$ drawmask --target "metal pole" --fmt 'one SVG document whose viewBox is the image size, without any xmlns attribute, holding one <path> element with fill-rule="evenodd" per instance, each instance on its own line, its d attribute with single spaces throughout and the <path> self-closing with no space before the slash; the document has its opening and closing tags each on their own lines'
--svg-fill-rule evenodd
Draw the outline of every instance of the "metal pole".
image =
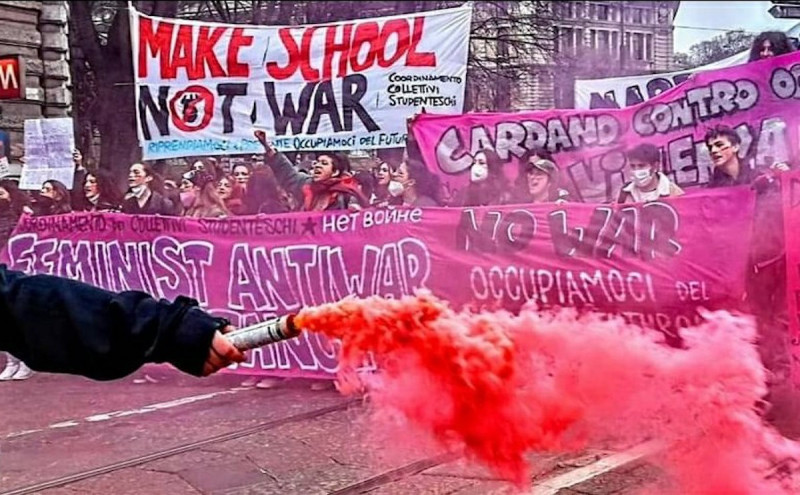
<svg viewBox="0 0 800 495">
<path fill-rule="evenodd" d="M 625 1 L 623 0 L 618 1 L 620 13 L 620 67 L 622 74 L 620 75 L 624 75 L 625 69 L 626 54 L 625 49 L 626 49 L 625 36 Z"/>
</svg>

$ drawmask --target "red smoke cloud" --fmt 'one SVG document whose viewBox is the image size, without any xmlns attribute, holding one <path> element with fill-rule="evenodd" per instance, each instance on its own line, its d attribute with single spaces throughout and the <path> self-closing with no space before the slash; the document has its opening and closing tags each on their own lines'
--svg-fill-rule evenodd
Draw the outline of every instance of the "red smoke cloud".
<svg viewBox="0 0 800 495">
<path fill-rule="evenodd" d="M 399 413 L 412 425 L 427 432 L 449 448 L 459 449 L 503 477 L 524 486 L 529 480 L 529 468 L 523 456 L 528 452 L 578 452 L 589 447 L 624 448 L 634 442 L 657 439 L 665 448 L 651 459 L 672 476 L 681 494 L 791 493 L 791 465 L 782 480 L 770 475 L 776 463 L 800 456 L 800 448 L 764 424 L 755 407 L 766 393 L 765 374 L 754 343 L 756 325 L 750 319 L 721 312 L 707 314 L 705 324 L 684 330 L 685 350 L 664 346 L 661 334 L 624 323 L 621 319 L 597 315 L 581 315 L 569 310 L 546 314 L 527 307 L 517 316 L 505 312 L 483 313 L 456 312 L 428 293 L 399 300 L 355 299 L 303 310 L 296 321 L 302 328 L 342 340 L 342 368 L 360 363 L 365 352 L 374 351 L 382 370 L 365 381 L 378 413 Z"/>
</svg>

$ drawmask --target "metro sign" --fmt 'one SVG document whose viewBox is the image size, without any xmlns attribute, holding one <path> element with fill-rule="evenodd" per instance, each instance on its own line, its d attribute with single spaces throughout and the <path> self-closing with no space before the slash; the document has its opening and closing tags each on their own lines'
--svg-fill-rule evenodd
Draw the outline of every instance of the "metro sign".
<svg viewBox="0 0 800 495">
<path fill-rule="evenodd" d="M 25 99 L 25 80 L 24 61 L 17 55 L 11 56 L 0 56 L 0 100 L 11 99 Z"/>
</svg>

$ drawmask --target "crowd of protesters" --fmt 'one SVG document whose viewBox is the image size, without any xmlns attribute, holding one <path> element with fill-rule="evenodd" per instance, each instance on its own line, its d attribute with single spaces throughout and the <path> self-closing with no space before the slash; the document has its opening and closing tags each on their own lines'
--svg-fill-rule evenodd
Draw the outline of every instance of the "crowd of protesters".
<svg viewBox="0 0 800 495">
<path fill-rule="evenodd" d="M 65 214 L 74 211 L 109 212 L 148 215 L 180 215 L 188 217 L 217 218 L 239 215 L 279 214 L 294 211 L 359 210 L 373 208 L 455 206 L 468 207 L 515 204 L 560 203 L 574 201 L 561 179 L 556 161 L 546 149 L 530 150 L 521 157 L 515 178 L 509 181 L 503 162 L 492 149 L 476 151 L 469 172 L 469 183 L 451 197 L 444 197 L 437 177 L 423 164 L 413 138 L 408 141 L 405 158 L 396 163 L 380 160 L 367 170 L 354 171 L 348 156 L 337 152 L 319 152 L 309 166 L 304 166 L 273 148 L 264 132 L 256 131 L 255 136 L 264 147 L 264 154 L 224 170 L 216 158 L 197 159 L 178 181 L 164 179 L 149 163 L 134 163 L 129 167 L 126 190 L 121 189 L 112 174 L 105 169 L 89 170 L 84 166 L 82 154 L 77 149 L 73 155 L 75 170 L 72 190 L 56 180 L 46 181 L 35 195 L 22 192 L 13 180 L 0 180 L 0 248 L 5 244 L 20 216 L 25 213 L 41 216 Z M 757 208 L 754 238 L 763 240 L 752 251 L 748 292 L 754 309 L 770 328 L 764 339 L 776 341 L 767 346 L 772 355 L 764 361 L 784 359 L 786 355 L 785 310 L 785 262 L 783 254 L 783 227 L 777 184 L 780 173 L 789 169 L 788 164 L 778 163 L 763 171 L 757 171 L 741 158 L 739 135 L 730 127 L 716 126 L 707 131 L 705 143 L 714 166 L 708 188 L 751 184 L 759 193 L 759 204 L 774 206 Z M 626 151 L 628 181 L 623 184 L 615 198 L 618 203 L 646 202 L 685 194 L 663 171 L 661 152 L 655 145 L 642 143 Z M 793 50 L 784 33 L 767 32 L 756 37 L 751 50 L 751 61 L 778 55 Z M 0 380 L 28 378 L 31 372 L 24 364 L 11 360 L 0 376 Z M 769 368 L 778 368 L 782 365 L 767 362 Z"/>
</svg>

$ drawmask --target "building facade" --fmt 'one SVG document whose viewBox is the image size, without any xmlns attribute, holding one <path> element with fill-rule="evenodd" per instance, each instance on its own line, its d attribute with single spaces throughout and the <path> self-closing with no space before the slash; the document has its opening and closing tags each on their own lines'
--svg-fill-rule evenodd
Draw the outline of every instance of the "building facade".
<svg viewBox="0 0 800 495">
<path fill-rule="evenodd" d="M 477 2 L 472 25 L 491 26 L 485 33 L 474 33 L 471 42 L 471 63 L 479 62 L 483 70 L 467 78 L 473 111 L 516 110 L 536 110 L 554 108 L 571 108 L 574 103 L 574 82 L 576 78 L 601 78 L 671 71 L 673 62 L 673 20 L 679 5 L 678 1 L 597 1 L 575 0 L 560 1 L 503 2 L 511 17 L 523 20 L 506 26 L 490 20 L 497 15 L 490 9 L 481 9 L 481 3 Z M 487 68 L 500 74 L 505 72 L 506 77 L 487 76 Z M 498 97 L 503 93 L 509 93 L 506 99 Z"/>
<path fill-rule="evenodd" d="M 72 102 L 70 84 L 69 48 L 67 36 L 68 1 L 12 1 L 0 0 L 0 55 L 17 55 L 23 60 L 25 69 L 25 91 L 21 99 L 0 100 L 0 130 L 9 134 L 12 162 L 23 154 L 23 129 L 25 120 L 53 117 L 65 117 L 70 115 Z"/>
<path fill-rule="evenodd" d="M 574 100 L 574 79 L 579 78 L 597 78 L 644 74 L 670 71 L 673 67 L 674 37 L 673 23 L 680 1 L 579 1 L 553 2 L 554 30 L 553 64 L 558 69 L 554 75 L 553 102 L 537 101 L 529 102 L 535 106 L 548 105 L 563 108 L 572 107 Z"/>
</svg>

